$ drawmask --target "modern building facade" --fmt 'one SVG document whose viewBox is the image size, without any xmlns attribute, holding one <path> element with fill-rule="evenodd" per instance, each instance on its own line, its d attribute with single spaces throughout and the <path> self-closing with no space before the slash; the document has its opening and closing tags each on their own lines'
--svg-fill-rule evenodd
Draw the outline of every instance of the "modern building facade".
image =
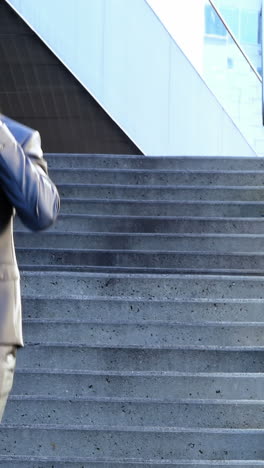
<svg viewBox="0 0 264 468">
<path fill-rule="evenodd" d="M 230 0 L 209 2 L 208 0 L 190 0 L 183 2 L 148 0 L 150 4 L 177 43 L 181 48 L 224 108 L 258 154 L 263 154 L 264 149 L 262 111 L 261 105 L 262 99 L 261 79 L 262 75 L 262 15 L 261 0 L 247 1 Z"/>
<path fill-rule="evenodd" d="M 147 155 L 247 155 L 261 154 L 263 129 L 259 124 L 261 120 L 261 82 L 235 46 L 229 44 L 229 39 L 221 39 L 220 55 L 226 55 L 227 70 L 222 80 L 231 85 L 226 89 L 219 85 L 219 79 L 212 79 L 212 68 L 208 70 L 207 65 L 215 54 L 215 41 L 208 32 L 209 4 L 202 1 L 177 2 L 184 17 L 170 15 L 177 24 L 180 20 L 189 36 L 189 50 L 195 42 L 195 65 L 179 39 L 172 38 L 168 25 L 164 27 L 156 13 L 146 0 L 123 1 L 119 0 L 102 1 L 79 0 L 73 4 L 58 0 L 54 3 L 50 0 L 40 4 L 33 1 L 7 0 L 10 4 L 94 98 L 141 152 Z M 247 92 L 244 92 L 244 78 L 238 82 L 243 85 L 243 92 L 234 91 L 240 70 L 245 67 Z M 197 20 L 191 35 L 188 28 L 187 6 Z M 230 109 L 230 92 L 235 103 Z M 222 63 L 221 56 L 216 62 Z M 236 52 L 230 55 L 231 48 Z M 249 103 L 252 108 L 249 115 Z"/>
</svg>

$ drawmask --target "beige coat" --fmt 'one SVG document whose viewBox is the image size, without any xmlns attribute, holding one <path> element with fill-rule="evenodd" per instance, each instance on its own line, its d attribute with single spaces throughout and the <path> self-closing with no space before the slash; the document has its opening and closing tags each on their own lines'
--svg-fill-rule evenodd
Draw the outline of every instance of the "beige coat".
<svg viewBox="0 0 264 468">
<path fill-rule="evenodd" d="M 45 229 L 53 223 L 58 213 L 59 207 L 59 197 L 56 188 L 47 175 L 46 170 L 46 164 L 44 160 L 40 144 L 40 137 L 38 132 L 22 125 L 0 114 L 0 250 L 0 345 L 23 345 L 21 314 L 20 282 L 13 241 L 13 218 L 16 211 L 24 224 L 32 230 L 38 230 Z"/>
</svg>

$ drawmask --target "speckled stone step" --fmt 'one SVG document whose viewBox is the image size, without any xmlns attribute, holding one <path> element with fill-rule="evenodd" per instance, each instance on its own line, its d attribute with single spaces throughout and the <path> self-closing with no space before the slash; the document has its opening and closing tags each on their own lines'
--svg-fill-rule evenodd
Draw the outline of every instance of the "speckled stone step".
<svg viewBox="0 0 264 468">
<path fill-rule="evenodd" d="M 184 462 L 177 460 L 171 461 L 167 460 L 157 461 L 148 459 L 148 460 L 138 462 L 132 459 L 114 459 L 107 458 L 108 461 L 102 461 L 97 457 L 92 459 L 91 457 L 76 457 L 75 459 L 60 457 L 38 457 L 34 456 L 30 457 L 8 457 L 0 456 L 0 466 L 7 468 L 74 468 L 142 468 L 143 465 L 146 468 L 183 468 L 206 467 L 221 468 L 225 467 L 232 468 L 253 468 L 264 467 L 264 462 L 255 460 L 244 462 L 231 462 L 227 460 L 222 460 L 218 462 L 213 460 L 185 460 Z M 80 462 L 76 461 L 77 458 Z"/>
<path fill-rule="evenodd" d="M 181 322 L 193 323 L 202 322 L 206 323 L 231 321 L 244 324 L 253 323 L 264 323 L 263 311 L 264 307 L 264 299 L 219 299 L 209 298 L 177 299 L 165 300 L 130 299 L 115 297 L 101 297 L 70 295 L 65 293 L 64 297 L 54 295 L 48 297 L 44 294 L 28 295 L 23 295 L 23 311 L 24 321 L 35 319 L 59 319 L 72 320 L 74 315 L 75 321 L 84 320 L 93 321 L 98 323 L 107 322 L 135 322 L 143 324 L 171 324 Z"/>
<path fill-rule="evenodd" d="M 228 217 L 218 217 L 216 212 L 214 217 L 201 217 L 175 216 L 167 217 L 141 216 L 101 215 L 69 214 L 60 214 L 56 223 L 49 230 L 53 232 L 73 232 L 85 232 L 126 233 L 155 233 L 172 234 L 179 233 L 216 234 L 220 233 L 225 234 L 264 234 L 264 217 L 250 217 L 246 218 Z M 27 230 L 19 220 L 15 220 L 17 229 L 26 231 Z"/>
<path fill-rule="evenodd" d="M 59 249 L 43 249 L 19 248 L 17 251 L 18 262 L 22 269 L 33 270 L 46 268 L 46 270 L 63 267 L 71 271 L 80 270 L 87 271 L 91 270 L 97 271 L 97 268 L 115 268 L 118 273 L 118 269 L 133 273 L 139 271 L 153 273 L 157 272 L 160 273 L 180 273 L 182 271 L 190 274 L 195 271 L 219 272 L 228 271 L 238 274 L 250 274 L 254 273 L 264 275 L 264 253 L 253 252 L 251 253 L 238 253 L 199 252 L 151 251 L 95 250 Z"/>
<path fill-rule="evenodd" d="M 151 371 L 130 369 L 118 370 L 100 370 L 100 363 L 97 370 L 86 370 L 82 368 L 82 364 L 77 362 L 78 369 L 67 369 L 63 370 L 58 368 L 51 369 L 29 368 L 18 366 L 12 395 L 18 398 L 29 398 L 33 397 L 43 399 L 61 398 L 65 399 L 84 398 L 115 400 L 121 402 L 139 401 L 158 403 L 181 403 L 195 401 L 199 405 L 217 401 L 224 404 L 228 401 L 230 405 L 239 403 L 247 408 L 247 404 L 256 402 L 256 412 L 263 402 L 262 397 L 264 378 L 264 373 L 250 372 L 245 373 L 233 372 L 214 372 L 210 370 L 206 372 L 189 372 L 153 370 Z M 126 356 L 121 347 L 120 357 Z M 74 350 L 78 355 L 78 346 Z M 145 362 L 147 362 L 147 353 L 145 353 Z M 198 350 L 197 355 L 203 356 Z M 162 353 L 155 352 L 157 356 Z M 135 356 L 140 354 L 134 352 Z"/>
<path fill-rule="evenodd" d="M 203 170 L 169 170 L 161 169 L 157 170 L 153 169 L 146 170 L 136 169 L 112 169 L 100 168 L 78 169 L 74 168 L 68 169 L 64 168 L 62 169 L 50 169 L 50 175 L 55 183 L 74 183 L 115 184 L 163 185 L 210 185 L 214 186 L 218 185 L 237 186 L 255 186 L 263 185 L 264 181 L 264 170 L 256 171 L 242 171 L 236 170 L 232 171 L 222 170 L 215 171 Z"/>
<path fill-rule="evenodd" d="M 65 294 L 91 295 L 95 297 L 116 297 L 129 299 L 141 299 L 145 298 L 149 301 L 166 300 L 178 298 L 190 300 L 194 298 L 207 299 L 211 298 L 214 299 L 264 299 L 264 277 L 230 276 L 224 275 L 220 276 L 200 275 L 168 275 L 136 274 L 92 273 L 50 272 L 22 272 L 22 294 L 36 294 L 49 290 L 49 294 L 61 297 Z"/>
<path fill-rule="evenodd" d="M 190 200 L 217 201 L 256 201 L 262 202 L 264 198 L 264 188 L 262 185 L 258 186 L 221 186 L 203 185 L 199 186 L 189 185 L 152 185 L 133 185 L 111 184 L 110 182 L 107 184 L 70 184 L 57 184 L 58 189 L 61 196 L 67 198 L 73 197 L 74 198 L 107 199 L 112 200 L 119 199 L 142 200 L 180 200 L 185 201 Z"/>
<path fill-rule="evenodd" d="M 10 400 L 9 406 L 3 421 L 4 424 L 12 424 L 14 416 L 16 414 L 16 423 L 25 425 L 38 424 L 88 425 L 103 426 L 109 424 L 113 426 L 137 426 L 141 427 L 148 426 L 156 427 L 160 429 L 175 426 L 176 420 L 179 427 L 186 428 L 197 427 L 201 428 L 262 429 L 264 420 L 264 402 L 243 402 L 234 400 L 230 401 L 180 401 L 168 402 L 149 399 L 133 401 L 128 399 L 120 401 L 114 397 L 104 398 L 56 397 L 37 397 L 32 395 L 28 398 L 13 396 Z"/>
<path fill-rule="evenodd" d="M 214 372 L 263 373 L 264 350 L 241 349 L 235 350 L 219 349 L 215 350 L 190 348 L 180 349 L 164 349 L 117 347 L 96 347 L 80 345 L 71 345 L 67 343 L 37 343 L 37 337 L 35 343 L 27 344 L 25 349 L 19 351 L 17 359 L 18 369 L 30 368 L 64 370 L 79 369 L 83 371 L 88 370 L 131 371 L 166 371 L 189 372 Z"/>
<path fill-rule="evenodd" d="M 124 250 L 187 251 L 228 252 L 264 252 L 264 234 L 251 234 L 253 235 L 241 234 L 185 234 L 181 233 L 177 234 L 128 233 L 109 233 L 61 232 L 40 232 L 35 236 L 28 232 L 24 231 L 19 231 L 15 233 L 15 243 L 18 248 L 38 248 L 42 246 L 46 248 L 82 249 L 105 250 L 118 250 L 122 245 Z"/>
<path fill-rule="evenodd" d="M 50 168 L 90 168 L 147 169 L 189 170 L 210 170 L 214 171 L 223 170 L 238 170 L 242 171 L 259 170 L 264 170 L 264 158 L 260 157 L 201 157 L 197 156 L 193 157 L 188 156 L 176 157 L 161 157 L 123 155 L 81 154 L 65 154 L 59 153 L 55 154 L 47 153 L 44 155 L 48 162 Z"/>
<path fill-rule="evenodd" d="M 56 455 L 62 457 L 78 457 L 82 452 L 82 457 L 123 458 L 133 458 L 135 462 L 153 459 L 157 462 L 164 460 L 188 460 L 192 458 L 199 460 L 218 459 L 232 460 L 236 459 L 243 460 L 261 460 L 261 455 L 263 448 L 263 429 L 225 429 L 183 428 L 178 426 L 162 428 L 150 426 L 112 426 L 106 425 L 102 426 L 70 425 L 66 427 L 62 425 L 28 425 L 22 426 L 15 424 L 11 425 L 2 425 L 0 433 L 0 451 L 4 454 L 12 453 L 17 456 L 30 456 L 38 454 L 39 457 L 50 457 Z"/>
<path fill-rule="evenodd" d="M 264 217 L 264 201 L 253 201 L 249 202 L 243 201 L 170 201 L 150 200 L 146 201 L 132 200 L 89 199 L 65 198 L 61 198 L 61 213 L 70 214 L 86 214 L 131 216 L 135 216 L 139 213 L 143 216 L 192 216 L 201 217 L 205 216 L 212 217 L 217 213 L 218 217 Z"/>
<path fill-rule="evenodd" d="M 160 299 L 165 300 L 178 298 L 190 300 L 194 298 L 207 299 L 211 298 L 215 299 L 219 298 L 224 299 L 263 299 L 264 295 L 264 277 L 254 277 L 240 276 L 236 277 L 224 275 L 220 276 L 200 275 L 157 275 L 147 274 L 143 275 L 139 274 L 89 273 L 53 272 L 22 272 L 22 290 L 23 294 L 34 294 L 49 290 L 49 294 L 61 297 L 65 294 L 91 295 L 95 297 L 117 297 L 129 299 L 146 299 L 150 301 L 155 301 Z"/>
<path fill-rule="evenodd" d="M 192 346 L 203 349 L 225 348 L 230 349 L 234 348 L 253 349 L 264 348 L 264 323 L 260 323 L 254 324 L 250 323 L 244 324 L 239 324 L 231 322 L 213 323 L 199 323 L 195 322 L 191 324 L 180 322 L 172 324 L 163 323 L 155 324 L 148 324 L 125 322 L 114 322 L 102 323 L 82 321 L 78 321 L 74 318 L 70 320 L 45 320 L 41 319 L 29 320 L 24 323 L 25 335 L 28 342 L 35 343 L 35 337 L 38 336 L 38 342 L 80 344 L 95 346 L 123 346 L 155 348 L 183 348 Z"/>
</svg>

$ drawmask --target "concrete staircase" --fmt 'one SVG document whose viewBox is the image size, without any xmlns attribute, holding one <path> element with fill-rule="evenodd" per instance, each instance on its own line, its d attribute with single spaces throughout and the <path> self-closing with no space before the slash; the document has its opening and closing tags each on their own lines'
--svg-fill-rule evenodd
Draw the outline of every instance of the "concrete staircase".
<svg viewBox="0 0 264 468">
<path fill-rule="evenodd" d="M 159 158 L 93 155 L 47 155 L 51 176 L 58 184 L 62 198 L 61 216 L 55 226 L 48 232 L 32 235 L 17 221 L 16 232 L 17 253 L 21 269 L 26 347 L 19 352 L 15 384 L 0 431 L 0 465 L 6 468 L 109 468 L 264 467 L 264 160 L 260 158 Z"/>
</svg>

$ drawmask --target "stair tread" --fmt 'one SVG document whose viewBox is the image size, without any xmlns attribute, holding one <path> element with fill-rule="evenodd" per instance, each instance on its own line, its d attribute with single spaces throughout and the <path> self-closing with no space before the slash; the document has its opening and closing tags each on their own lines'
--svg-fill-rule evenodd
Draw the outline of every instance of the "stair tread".
<svg viewBox="0 0 264 468">
<path fill-rule="evenodd" d="M 191 328 L 197 327 L 204 328 L 223 328 L 227 327 L 234 328 L 260 328 L 264 327 L 264 320 L 256 322 L 250 321 L 215 321 L 197 320 L 192 322 L 175 320 L 167 321 L 169 320 L 146 320 L 142 321 L 122 320 L 98 320 L 86 319 L 88 320 L 74 318 L 70 319 L 63 318 L 59 319 L 51 318 L 24 318 L 23 321 L 26 324 L 40 324 L 47 325 L 51 324 L 80 325 L 91 325 L 101 327 L 106 326 L 113 326 L 120 327 L 124 326 L 133 327 L 140 327 L 141 329 L 153 326 L 156 327 L 175 327 L 184 328 L 182 327 Z"/>
<path fill-rule="evenodd" d="M 193 205 L 223 205 L 246 206 L 246 205 L 253 206 L 260 206 L 264 205 L 264 201 L 248 201 L 244 200 L 240 201 L 226 200 L 194 200 L 190 199 L 186 200 L 160 200 L 150 199 L 146 200 L 128 199 L 123 199 L 93 198 L 89 197 L 85 198 L 71 197 L 61 197 L 61 203 L 70 203 L 74 204 L 81 203 L 85 204 L 92 203 L 96 204 L 105 203 L 111 205 L 121 204 L 150 205 Z"/>
<path fill-rule="evenodd" d="M 96 237 L 100 236 L 105 237 L 133 237 L 160 238 L 204 238 L 214 238 L 219 239 L 226 238 L 228 239 L 233 238 L 237 238 L 260 239 L 264 239 L 264 234 L 260 234 L 226 233 L 147 233 L 145 232 L 141 233 L 121 232 L 123 233 L 115 232 L 110 233 L 108 232 L 93 232 L 85 233 L 81 231 L 56 231 L 56 233 L 49 231 L 38 233 L 38 237 L 46 237 L 61 236 L 70 237 L 74 235 L 77 235 L 81 237 Z M 31 235 L 31 231 L 25 231 L 20 229 L 16 229 L 15 234 L 27 237 Z"/>
<path fill-rule="evenodd" d="M 45 342 L 41 340 L 36 339 L 35 341 L 27 339 L 27 346 L 45 345 L 48 347 L 59 347 L 60 344 L 62 348 L 71 346 L 74 348 L 81 348 L 85 347 L 94 349 L 96 348 L 118 350 L 123 350 L 121 349 L 130 350 L 180 350 L 184 351 L 188 350 L 193 351 L 252 351 L 264 351 L 264 345 L 205 345 L 193 345 L 189 344 L 185 345 L 172 345 L 164 344 L 166 345 L 127 344 L 118 344 L 114 345 L 110 343 L 93 343 L 90 345 L 85 342 L 81 342 L 76 344 L 72 341 L 61 341 L 63 342 L 53 341 Z"/>
<path fill-rule="evenodd" d="M 195 268 L 191 267 L 187 268 L 170 268 L 166 267 L 162 268 L 154 267 L 113 266 L 103 265 L 105 266 L 89 265 L 83 266 L 70 264 L 56 265 L 24 263 L 23 262 L 19 264 L 23 271 L 40 272 L 40 271 L 47 272 L 53 272 L 86 273 L 91 272 L 98 273 L 102 272 L 119 273 L 126 273 L 134 275 L 137 274 L 149 274 L 158 275 L 163 274 L 167 275 L 184 274 L 188 275 L 190 274 L 218 276 L 230 275 L 231 276 L 241 276 L 245 273 L 245 276 L 255 276 L 264 277 L 264 268 L 259 269 L 247 268 L 242 269 L 228 268 Z"/>
<path fill-rule="evenodd" d="M 71 369 L 49 368 L 40 368 L 18 367 L 17 372 L 19 374 L 30 374 L 67 375 L 96 376 L 135 377 L 174 377 L 195 378 L 204 379 L 202 378 L 237 379 L 245 378 L 250 379 L 264 379 L 264 372 L 217 372 L 213 371 L 209 372 L 173 371 L 167 371 L 161 370 L 157 371 L 151 370 L 146 370 L 142 371 L 136 370 L 107 370 Z"/>
<path fill-rule="evenodd" d="M 54 300 L 80 300 L 84 301 L 91 300 L 97 302 L 97 301 L 118 302 L 116 303 L 125 302 L 134 303 L 136 304 L 141 303 L 145 303 L 149 304 L 149 302 L 143 298 L 127 298 L 123 296 L 110 296 L 105 295 L 96 296 L 83 294 L 71 294 L 67 293 L 62 297 L 59 295 L 49 295 L 48 297 L 41 293 L 37 294 L 31 294 L 26 292 L 22 295 L 24 300 L 32 300 L 32 299 L 49 301 Z M 223 298 L 215 296 L 215 298 L 194 297 L 190 298 L 177 298 L 177 297 L 169 299 L 165 298 L 151 298 L 151 304 L 155 303 L 162 304 L 177 304 L 181 303 L 188 304 L 226 304 L 264 304 L 264 297 L 258 298 Z M 23 272 L 25 274 L 31 272 Z"/>
<path fill-rule="evenodd" d="M 219 156 L 209 155 L 211 156 L 203 155 L 199 155 L 195 156 L 191 155 L 177 155 L 173 156 L 153 155 L 140 155 L 136 154 L 134 155 L 122 153 L 123 154 L 113 154 L 109 153 L 105 154 L 99 153 L 61 153 L 47 152 L 44 157 L 60 157 L 64 158 L 65 157 L 71 159 L 75 157 L 101 159 L 101 158 L 120 159 L 129 159 L 152 160 L 154 161 L 159 159 L 162 160 L 182 160 L 184 161 L 189 159 L 194 161 L 198 160 L 217 160 L 215 161 L 222 160 L 227 161 L 231 160 L 238 161 L 242 161 L 246 160 L 255 162 L 263 160 L 263 157 L 257 156 Z"/>
<path fill-rule="evenodd" d="M 247 221 L 256 222 L 264 222 L 264 217 L 245 217 L 241 218 L 237 217 L 222 217 L 214 216 L 216 217 L 202 216 L 153 216 L 123 215 L 87 214 L 73 214 L 63 213 L 59 215 L 59 219 L 62 218 L 71 218 L 76 219 L 80 218 L 81 219 L 89 218 L 116 219 L 120 219 L 118 218 L 125 219 L 155 219 L 159 220 L 162 219 L 183 220 L 188 219 L 193 220 L 203 220 L 207 221 L 214 220 L 221 220 L 225 222 L 229 220 L 232 221 L 236 221 L 239 219 Z"/>
<path fill-rule="evenodd" d="M 236 399 L 231 399 L 193 398 L 195 399 L 187 398 L 177 398 L 170 400 L 159 398 L 116 397 L 100 397 L 68 395 L 69 396 L 43 395 L 17 395 L 12 393 L 9 398 L 10 401 L 15 402 L 28 402 L 32 403 L 39 402 L 65 403 L 70 404 L 74 403 L 82 405 L 84 403 L 101 404 L 106 404 L 110 406 L 112 404 L 118 405 L 139 406 L 146 407 L 157 404 L 165 407 L 170 406 L 179 405 L 192 407 L 201 406 L 205 409 L 209 406 L 227 408 L 235 406 L 241 408 L 247 408 L 251 406 L 259 411 L 264 408 L 264 400 Z"/>
<path fill-rule="evenodd" d="M 240 467 L 244 468 L 248 467 L 255 468 L 259 466 L 264 467 L 264 461 L 258 460 L 213 460 L 187 459 L 181 460 L 177 459 L 171 460 L 163 458 L 162 459 L 138 458 L 117 458 L 109 457 L 105 458 L 99 457 L 82 457 L 78 456 L 73 458 L 69 457 L 50 456 L 42 457 L 44 456 L 20 455 L 0 455 L 0 463 L 3 461 L 7 463 L 12 462 L 7 468 L 31 468 L 27 463 L 41 463 L 44 467 L 48 463 L 56 463 L 56 466 L 63 466 L 70 464 L 70 468 L 84 468 L 83 463 L 92 463 L 91 467 L 98 466 L 98 468 L 114 468 L 118 467 L 123 468 L 151 468 L 155 467 L 160 468 L 176 467 L 181 468 L 197 466 L 205 467 L 214 467 L 219 468 L 223 466 L 226 466 L 230 468 Z M 52 468 L 49 464 L 48 468 Z"/>
<path fill-rule="evenodd" d="M 250 256 L 262 257 L 264 256 L 264 252 L 254 251 L 249 252 L 239 251 L 234 252 L 230 251 L 218 252 L 220 251 L 202 251 L 196 250 L 192 251 L 184 250 L 160 250 L 153 249 L 148 250 L 146 249 L 142 250 L 114 249 L 102 249 L 76 248 L 66 248 L 56 247 L 52 248 L 48 247 L 16 247 L 17 252 L 49 252 L 52 254 L 53 252 L 64 253 L 70 252 L 71 253 L 76 252 L 76 254 L 81 253 L 92 253 L 96 252 L 109 253 L 123 253 L 129 255 L 137 254 L 141 255 L 145 255 L 149 254 L 162 256 L 165 255 L 183 255 L 190 256 L 194 255 L 209 256 L 239 256 L 252 257 Z"/>
<path fill-rule="evenodd" d="M 230 170 L 220 169 L 216 170 L 212 169 L 211 170 L 205 169 L 171 169 L 135 168 L 125 168 L 119 167 L 115 168 L 99 167 L 80 168 L 70 167 L 62 167 L 58 168 L 50 168 L 50 174 L 57 174 L 62 172 L 67 173 L 104 173 L 109 174 L 114 173 L 127 174 L 145 174 L 143 173 L 152 174 L 194 174 L 217 175 L 223 174 L 238 175 L 264 175 L 264 169 L 250 169 L 244 170 L 238 169 L 228 169 Z"/>
<path fill-rule="evenodd" d="M 67 187 L 72 188 L 76 187 L 107 188 L 127 188 L 135 190 L 145 189 L 147 190 L 156 189 L 165 191 L 168 189 L 172 189 L 178 191 L 183 189 L 190 190 L 207 190 L 211 191 L 228 190 L 232 190 L 241 192 L 245 190 L 254 191 L 258 190 L 263 191 L 264 189 L 263 185 L 243 185 L 243 187 L 240 185 L 218 185 L 216 186 L 200 184 L 195 185 L 191 184 L 168 184 L 164 185 L 154 184 L 129 184 L 115 183 L 114 185 L 109 183 L 104 183 L 100 184 L 96 183 L 83 183 L 59 182 L 55 185 L 59 188 Z"/>
<path fill-rule="evenodd" d="M 14 423 L 10 424 L 1 423 L 1 428 L 5 431 L 11 429 L 21 429 L 25 430 L 29 429 L 34 430 L 40 430 L 75 431 L 79 432 L 82 431 L 101 432 L 105 431 L 108 432 L 112 431 L 123 432 L 145 432 L 153 433 L 158 432 L 168 433 L 172 432 L 177 433 L 187 433 L 232 434 L 264 434 L 264 428 L 221 428 L 185 427 L 174 425 L 176 426 L 165 426 L 161 427 L 153 426 L 143 426 L 107 425 L 82 425 L 78 424 L 74 425 L 54 424 L 27 424 L 23 425 Z"/>
</svg>

